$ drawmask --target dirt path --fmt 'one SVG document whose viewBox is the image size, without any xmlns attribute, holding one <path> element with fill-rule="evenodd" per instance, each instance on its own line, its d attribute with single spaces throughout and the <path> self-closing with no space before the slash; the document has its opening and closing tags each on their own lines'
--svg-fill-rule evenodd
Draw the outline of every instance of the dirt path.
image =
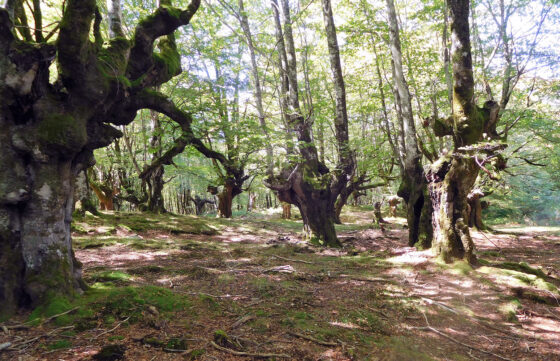
<svg viewBox="0 0 560 361">
<path fill-rule="evenodd" d="M 401 219 L 390 219 L 385 232 L 368 228 L 371 212 L 347 213 L 343 221 L 350 222 L 339 230 L 344 246 L 342 250 L 327 250 L 311 247 L 299 239 L 297 222 L 281 221 L 268 217 L 229 221 L 208 221 L 213 233 L 205 228 L 193 235 L 156 219 L 139 231 L 125 218 L 84 221 L 85 231 L 77 235 L 77 257 L 83 262 L 85 278 L 94 288 L 77 307 L 94 309 L 93 314 L 71 313 L 27 330 L 10 330 L 0 337 L 0 343 L 10 342 L 22 350 L 0 353 L 3 360 L 88 360 L 105 345 L 120 344 L 126 360 L 252 360 L 256 357 L 241 354 L 277 354 L 276 360 L 517 360 L 560 360 L 560 304 L 558 300 L 560 238 L 545 229 L 507 229 L 508 234 L 473 233 L 481 263 L 475 269 L 461 262 L 450 265 L 438 263 L 429 252 L 408 247 Z M 177 216 L 169 223 L 184 225 L 194 220 Z M 19 320 L 23 321 L 30 315 L 20 315 Z M 37 340 L 21 344 L 38 336 Z"/>
</svg>

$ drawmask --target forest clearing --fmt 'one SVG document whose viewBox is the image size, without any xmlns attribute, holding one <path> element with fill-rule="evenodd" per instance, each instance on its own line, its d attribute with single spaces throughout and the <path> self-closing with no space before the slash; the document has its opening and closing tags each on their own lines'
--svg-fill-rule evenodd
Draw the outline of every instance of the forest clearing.
<svg viewBox="0 0 560 361">
<path fill-rule="evenodd" d="M 560 227 L 506 228 L 496 234 L 477 232 L 473 235 L 480 257 L 479 266 L 471 267 L 464 261 L 448 264 L 437 261 L 430 252 L 408 247 L 404 218 L 389 218 L 384 231 L 372 225 L 373 212 L 353 207 L 342 215 L 346 224 L 338 230 L 344 247 L 334 250 L 311 246 L 298 235 L 302 221 L 281 220 L 279 213 L 268 215 L 249 213 L 240 220 L 229 220 L 172 215 L 140 217 L 124 213 L 89 216 L 75 223 L 74 238 L 77 258 L 83 263 L 84 278 L 92 288 L 72 304 L 63 300 L 11 321 L 31 327 L 7 326 L 9 335 L 2 338 L 14 344 L 1 359 L 44 360 L 87 360 L 108 345 L 120 345 L 127 360 L 250 360 L 252 355 L 277 354 L 263 359 L 312 360 L 556 360 L 560 357 L 560 266 L 557 255 L 560 244 Z M 119 358 L 94 358 L 99 361 Z"/>
<path fill-rule="evenodd" d="M 0 360 L 296 360 L 461 361 L 474 360 L 537 361 L 560 360 L 560 1 L 553 0 L 5 0 L 0 1 Z"/>
</svg>

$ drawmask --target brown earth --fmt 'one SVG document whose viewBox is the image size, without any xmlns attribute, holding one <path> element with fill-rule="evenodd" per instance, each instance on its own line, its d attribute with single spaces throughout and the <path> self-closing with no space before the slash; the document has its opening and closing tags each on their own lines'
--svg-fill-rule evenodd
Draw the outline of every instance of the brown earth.
<svg viewBox="0 0 560 361">
<path fill-rule="evenodd" d="M 97 287 L 133 287 L 158 286 L 187 301 L 188 305 L 172 311 L 159 310 L 147 303 L 109 318 L 107 310 L 99 310 L 88 327 L 79 327 L 84 321 L 78 318 L 64 326 L 56 325 L 56 318 L 29 329 L 0 329 L 0 343 L 12 342 L 11 349 L 0 351 L 0 360 L 90 360 L 105 344 L 125 345 L 124 360 L 250 360 L 259 358 L 234 353 L 286 355 L 260 359 L 315 360 L 517 360 L 560 360 L 560 302 L 557 288 L 560 284 L 560 240 L 556 229 L 512 227 L 497 233 L 472 232 L 481 264 L 473 268 L 462 262 L 448 265 L 438 262 L 429 252 L 408 247 L 402 219 L 389 218 L 384 231 L 368 227 L 374 213 L 353 211 L 342 217 L 346 225 L 338 229 L 345 248 L 338 250 L 316 248 L 300 240 L 297 221 L 279 221 L 279 214 L 226 221 L 208 220 L 220 233 L 211 235 L 145 229 L 137 233 L 123 225 L 108 230 L 104 226 L 83 224 L 89 233 L 77 234 L 77 257 L 83 263 L 85 279 Z M 30 318 L 28 313 L 13 318 L 5 326 L 21 323 Z M 170 340 L 182 340 L 180 349 L 169 349 Z"/>
</svg>

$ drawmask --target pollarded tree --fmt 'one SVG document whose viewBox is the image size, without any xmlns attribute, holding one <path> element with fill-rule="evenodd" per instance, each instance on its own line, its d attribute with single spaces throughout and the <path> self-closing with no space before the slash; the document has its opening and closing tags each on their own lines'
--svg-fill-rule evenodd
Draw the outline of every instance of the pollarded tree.
<svg viewBox="0 0 560 361">
<path fill-rule="evenodd" d="M 281 100 L 290 129 L 296 134 L 301 160 L 282 171 L 280 175 L 267 178 L 266 186 L 276 191 L 280 200 L 297 206 L 301 212 L 304 223 L 311 231 L 319 243 L 329 246 L 341 246 L 334 228 L 335 214 L 335 201 L 346 186 L 355 168 L 354 158 L 349 146 L 348 123 L 345 88 L 342 73 L 338 46 L 330 1 L 323 0 L 322 4 L 331 68 L 335 90 L 336 111 L 334 123 L 336 143 L 339 158 L 337 168 L 331 171 L 320 161 L 316 147 L 312 139 L 310 122 L 303 116 L 299 102 L 296 55 L 292 29 L 293 24 L 291 18 L 288 0 L 281 0 L 285 28 L 282 30 L 277 2 L 272 0 L 277 36 L 277 46 L 280 54 L 281 74 L 283 80 Z"/>
<path fill-rule="evenodd" d="M 453 115 L 445 120 L 435 119 L 434 130 L 437 136 L 452 135 L 454 147 L 452 152 L 443 155 L 432 164 L 427 174 L 430 194 L 434 211 L 433 215 L 434 237 L 433 246 L 437 254 L 447 261 L 453 258 L 464 258 L 470 262 L 475 261 L 474 246 L 468 227 L 468 196 L 478 176 L 480 168 L 478 154 L 490 153 L 503 146 L 489 143 L 482 143 L 484 136 L 491 137 L 496 136 L 496 125 L 499 118 L 499 105 L 492 101 L 486 102 L 482 108 L 477 107 L 475 100 L 469 24 L 469 0 L 447 0 L 451 22 L 453 85 Z"/>
<path fill-rule="evenodd" d="M 25 14 L 16 14 L 15 9 L 22 6 L 22 1 L 7 1 L 7 8 L 0 9 L 0 147 L 0 232 L 0 313 L 7 314 L 21 306 L 40 303 L 55 292 L 69 296 L 83 289 L 80 264 L 74 257 L 71 242 L 70 225 L 72 216 L 74 179 L 79 172 L 94 163 L 93 150 L 106 146 L 123 133 L 110 125 L 125 125 L 131 122 L 139 109 L 150 109 L 167 115 L 182 127 L 181 142 L 196 143 L 191 128 L 192 116 L 176 107 L 165 95 L 153 90 L 181 72 L 181 64 L 173 33 L 181 26 L 188 24 L 199 7 L 200 0 L 193 0 L 185 10 L 174 7 L 167 1 L 162 0 L 156 10 L 137 24 L 132 39 L 126 38 L 120 27 L 119 1 L 111 1 L 119 6 L 109 17 L 109 29 L 116 34 L 104 44 L 100 29 L 102 18 L 94 0 L 66 0 L 64 7 L 57 40 L 53 43 L 46 42 L 39 30 L 33 39 L 15 32 L 14 22 L 20 23 Z M 49 82 L 50 65 L 56 60 L 58 78 L 55 82 Z M 35 26 L 40 28 L 40 2 L 34 2 Z"/>
</svg>

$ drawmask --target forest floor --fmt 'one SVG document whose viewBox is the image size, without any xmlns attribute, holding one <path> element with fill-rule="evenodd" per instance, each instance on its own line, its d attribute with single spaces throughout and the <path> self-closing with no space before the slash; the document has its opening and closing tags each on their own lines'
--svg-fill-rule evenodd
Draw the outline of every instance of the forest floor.
<svg viewBox="0 0 560 361">
<path fill-rule="evenodd" d="M 560 360 L 560 228 L 497 227 L 498 233 L 473 232 L 480 264 L 474 268 L 463 262 L 443 265 L 428 252 L 407 247 L 407 231 L 401 218 L 390 218 L 383 232 L 371 225 L 373 212 L 348 206 L 338 231 L 345 247 L 335 250 L 314 247 L 300 240 L 301 220 L 281 221 L 278 214 L 250 214 L 230 220 L 186 216 L 107 213 L 99 217 L 89 216 L 74 223 L 76 256 L 83 263 L 84 277 L 91 289 L 75 300 L 53 299 L 49 305 L 15 317 L 0 327 L 0 344 L 10 342 L 12 346 L 0 352 L 0 360 L 248 360 L 259 358 L 275 360 L 382 360 L 405 361 L 440 360 Z"/>
</svg>

